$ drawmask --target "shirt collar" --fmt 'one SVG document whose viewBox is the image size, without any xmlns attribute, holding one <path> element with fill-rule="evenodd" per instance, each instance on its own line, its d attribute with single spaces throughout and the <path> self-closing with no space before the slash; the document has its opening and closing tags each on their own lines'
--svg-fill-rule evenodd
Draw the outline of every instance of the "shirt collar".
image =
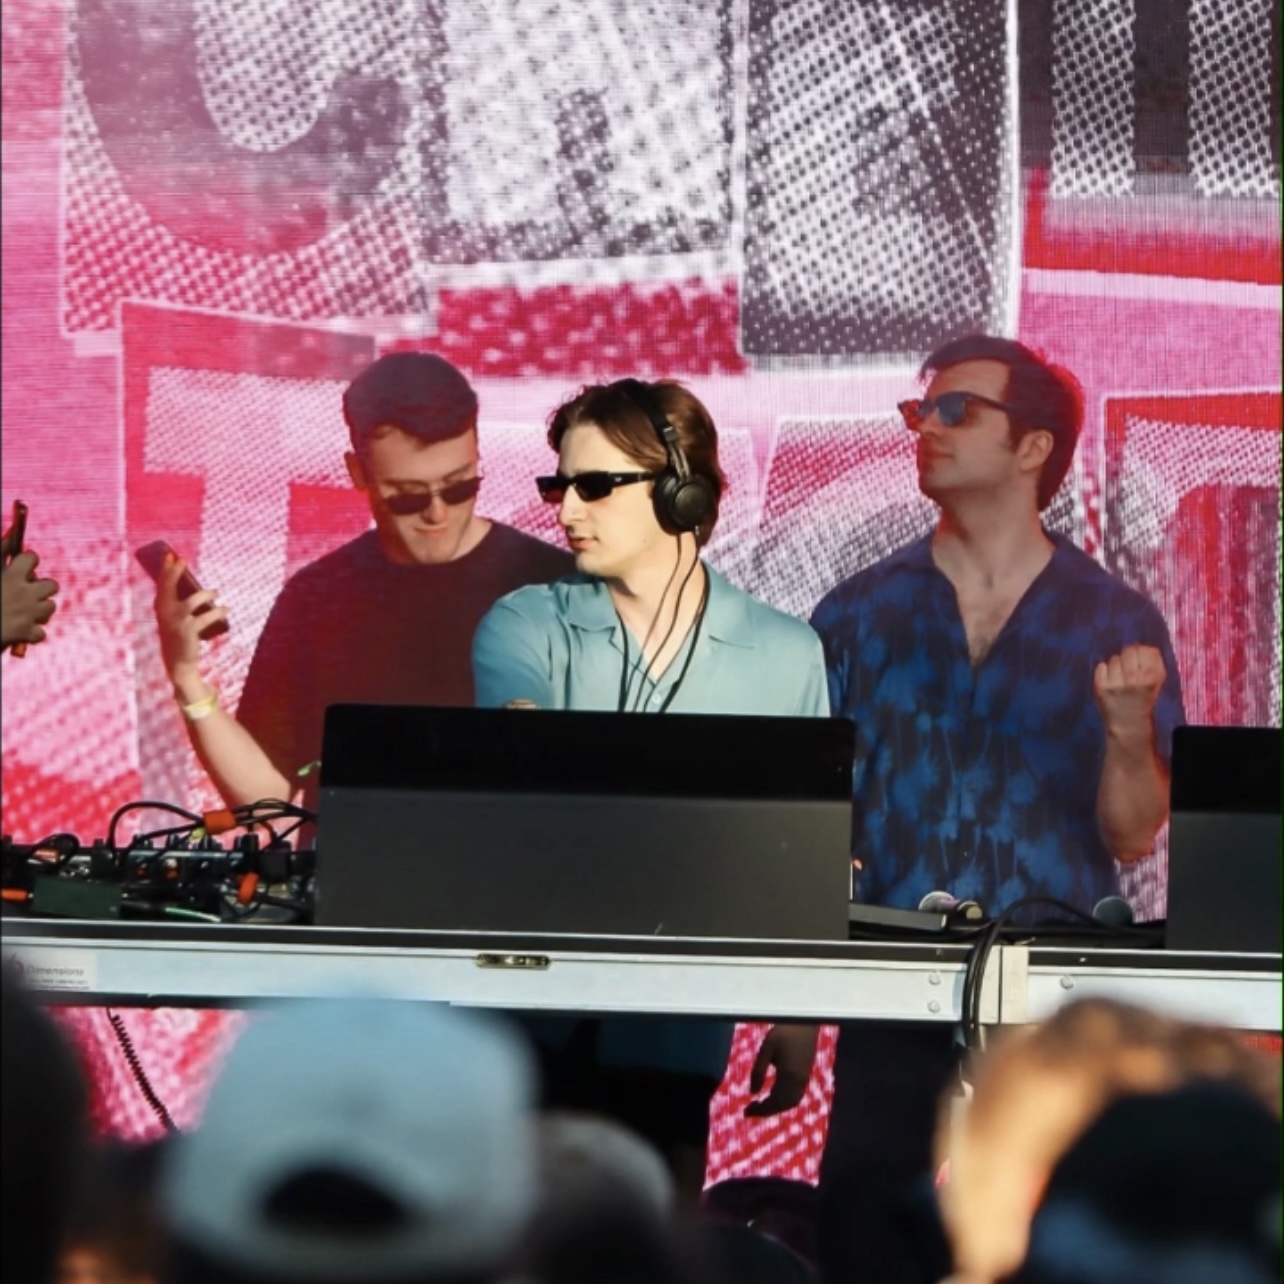
<svg viewBox="0 0 1284 1284">
<path fill-rule="evenodd" d="M 711 567 L 705 564 L 710 584 L 709 599 L 703 629 L 712 638 L 727 644 L 749 648 L 756 646 L 757 634 L 751 615 L 754 599 L 737 589 Z"/>
<path fill-rule="evenodd" d="M 706 563 L 705 569 L 709 579 L 709 597 L 702 630 L 709 637 L 731 645 L 749 647 L 756 646 L 756 635 L 749 609 L 752 599 L 738 590 Z M 619 627 L 617 615 L 605 582 L 596 576 L 578 574 L 565 581 L 567 592 L 566 620 L 571 627 L 590 632 L 614 631 Z"/>
<path fill-rule="evenodd" d="M 924 571 L 936 569 L 931 553 L 933 531 L 928 533 L 895 551 L 887 557 L 886 562 L 889 566 L 898 564 L 908 569 Z"/>
<path fill-rule="evenodd" d="M 931 551 L 934 530 L 900 548 L 887 557 L 886 564 L 891 565 L 896 564 L 909 569 L 924 571 L 938 570 Z M 1066 537 L 1043 526 L 1043 533 L 1054 545 L 1052 559 L 1057 573 L 1066 568 L 1066 563 L 1074 558 L 1077 547 Z"/>
</svg>

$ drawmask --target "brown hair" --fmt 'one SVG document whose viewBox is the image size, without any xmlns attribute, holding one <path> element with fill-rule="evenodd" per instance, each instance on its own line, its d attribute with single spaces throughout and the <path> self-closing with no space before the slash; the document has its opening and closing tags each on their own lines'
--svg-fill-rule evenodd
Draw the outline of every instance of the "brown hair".
<svg viewBox="0 0 1284 1284">
<path fill-rule="evenodd" d="M 1030 431 L 1046 430 L 1053 438 L 1053 447 L 1038 477 L 1037 504 L 1040 511 L 1047 509 L 1068 473 L 1081 431 L 1083 419 L 1083 394 L 1079 382 L 1067 368 L 1048 361 L 1042 354 L 1014 340 L 978 334 L 960 337 L 941 346 L 926 359 L 919 373 L 922 379 L 967 361 L 997 361 L 1007 367 L 1008 375 L 1003 399 L 1010 407 L 1010 440 L 1014 446 Z"/>
<path fill-rule="evenodd" d="M 626 380 L 604 385 L 586 385 L 552 412 L 549 420 L 548 443 L 557 452 L 567 431 L 576 425 L 591 424 L 601 429 L 610 442 L 648 471 L 662 472 L 669 467 L 668 452 L 646 411 L 628 391 Z M 644 385 L 654 405 L 676 430 L 679 444 L 692 475 L 706 480 L 713 495 L 712 512 L 695 536 L 700 546 L 707 543 L 716 525 L 720 501 L 727 484 L 718 460 L 717 430 L 705 405 L 680 383 L 666 379 Z"/>
<path fill-rule="evenodd" d="M 353 450 L 359 453 L 386 428 L 395 428 L 428 444 L 450 440 L 477 429 L 478 398 L 464 374 L 439 355 L 423 351 L 395 351 L 384 354 L 364 369 L 350 384 L 343 395 L 343 411 Z"/>
</svg>

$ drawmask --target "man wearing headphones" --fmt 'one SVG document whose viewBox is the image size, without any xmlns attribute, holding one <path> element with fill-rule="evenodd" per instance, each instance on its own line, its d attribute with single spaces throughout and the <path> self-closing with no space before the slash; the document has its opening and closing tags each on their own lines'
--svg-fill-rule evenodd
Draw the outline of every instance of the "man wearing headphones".
<svg viewBox="0 0 1284 1284">
<path fill-rule="evenodd" d="M 699 554 L 713 532 L 726 480 L 718 464 L 716 428 L 702 403 L 677 382 L 622 380 L 584 388 L 552 414 L 547 439 L 560 458 L 557 474 L 536 479 L 544 501 L 555 504 L 579 573 L 552 583 L 522 588 L 499 600 L 483 619 L 474 639 L 473 660 L 477 704 L 658 713 L 669 712 L 829 716 L 823 656 L 818 638 L 807 625 L 748 596 L 701 562 Z"/>
<path fill-rule="evenodd" d="M 558 473 L 536 479 L 542 498 L 559 507 L 559 519 L 576 559 L 577 573 L 553 583 L 522 588 L 500 599 L 482 620 L 472 645 L 476 698 L 479 705 L 622 712 L 829 716 L 827 684 L 820 641 L 809 626 L 743 593 L 700 560 L 700 551 L 713 532 L 726 480 L 718 464 L 716 428 L 703 404 L 678 382 L 625 380 L 586 387 L 552 413 L 547 439 L 558 455 Z M 722 1079 L 732 1027 L 691 1022 L 610 1020 L 597 1030 L 595 1066 L 617 1085 L 604 1099 L 563 1101 L 557 1104 L 595 1107 L 620 1116 L 680 1160 L 699 1157 L 701 1175 L 710 1097 Z M 755 1113 L 774 1113 L 778 1090 L 803 1088 L 780 1081 Z M 535 1034 L 547 1054 L 545 1030 Z"/>
</svg>

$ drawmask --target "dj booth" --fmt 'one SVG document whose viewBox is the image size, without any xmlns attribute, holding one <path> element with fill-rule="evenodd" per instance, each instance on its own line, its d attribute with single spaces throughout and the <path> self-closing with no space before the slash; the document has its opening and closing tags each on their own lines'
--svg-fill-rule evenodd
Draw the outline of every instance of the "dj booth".
<svg viewBox="0 0 1284 1284">
<path fill-rule="evenodd" d="M 229 848 L 213 839 L 212 814 L 121 842 L 118 811 L 105 840 L 85 847 L 70 834 L 27 848 L 7 841 L 3 950 L 73 1036 L 103 1097 L 101 1116 L 126 1136 L 154 1135 L 159 1100 L 183 1127 L 197 1122 L 203 1089 L 246 1010 L 280 998 L 364 994 L 550 1016 L 604 1016 L 737 1024 L 726 1072 L 710 1109 L 709 1180 L 768 1174 L 815 1181 L 822 1148 L 839 1024 L 869 1021 L 946 1022 L 976 1048 L 983 1028 L 1038 1021 L 1073 999 L 1105 996 L 1192 1019 L 1274 1036 L 1284 1024 L 1278 930 L 1278 816 L 1174 815 L 1172 850 L 1168 924 L 1115 925 L 1076 910 L 1028 928 L 1016 912 L 1058 910 L 1058 902 L 1014 902 L 987 920 L 975 902 L 919 911 L 851 903 L 851 724 L 815 719 L 689 720 L 681 734 L 647 745 L 661 721 L 626 717 L 592 738 L 584 720 L 614 715 L 331 706 L 316 850 L 280 843 L 272 826 L 290 824 L 287 804 L 257 804 L 227 816 L 247 829 Z M 785 1020 L 823 1027 L 808 1092 L 791 1121 L 746 1119 L 751 1070 L 767 1023 Z M 1218 872 L 1225 850 L 1236 852 L 1236 877 L 1201 881 L 1211 850 Z M 606 743 L 608 729 L 629 752 L 575 756 L 578 743 Z M 1185 818 L 1209 831 L 1177 834 Z"/>
<path fill-rule="evenodd" d="M 968 946 L 943 942 L 800 942 L 397 931 L 293 926 L 88 922 L 9 918 L 1 930 L 5 957 L 18 961 L 31 988 L 47 1003 L 149 1007 L 240 1007 L 287 997 L 363 992 L 478 1007 L 554 1013 L 661 1015 L 753 1021 L 960 1020 Z M 1191 953 L 1168 950 L 1040 946 L 1036 944 L 996 944 L 981 979 L 980 1018 L 987 1025 L 1036 1022 L 1067 1002 L 1089 996 L 1110 997 L 1245 1030 L 1279 1031 L 1283 993 L 1280 955 Z"/>
<path fill-rule="evenodd" d="M 1167 928 L 1115 927 L 1054 900 L 1017 901 L 984 926 L 932 915 L 849 904 L 854 726 L 843 719 L 687 716 L 663 720 L 602 713 L 332 704 L 326 712 L 324 773 L 316 852 L 243 838 L 226 851 L 206 831 L 207 817 L 118 844 L 119 810 L 103 843 L 22 848 L 5 839 L 4 952 L 20 962 L 33 989 L 56 1003 L 162 1007 L 236 1007 L 276 998 L 359 991 L 509 1010 L 831 1023 L 869 1019 L 962 1022 L 966 1028 L 1037 1021 L 1071 999 L 1103 995 L 1247 1030 L 1280 1030 L 1279 877 L 1279 732 L 1268 729 L 1180 728 L 1174 738 L 1173 813 Z M 226 814 L 226 823 L 270 828 L 285 803 L 261 803 Z M 1016 914 L 1053 908 L 1071 913 L 1058 927 L 1023 928 Z M 273 885 L 293 894 L 259 897 Z"/>
</svg>

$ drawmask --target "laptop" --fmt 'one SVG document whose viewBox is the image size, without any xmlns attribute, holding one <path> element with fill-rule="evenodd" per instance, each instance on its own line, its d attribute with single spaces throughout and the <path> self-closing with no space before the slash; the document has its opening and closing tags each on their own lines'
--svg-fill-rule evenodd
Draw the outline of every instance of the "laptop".
<svg viewBox="0 0 1284 1284">
<path fill-rule="evenodd" d="M 1281 731 L 1277 728 L 1181 726 L 1173 734 L 1168 902 L 1165 942 L 1168 949 L 1241 953 L 1281 953 Z"/>
<path fill-rule="evenodd" d="M 603 936 L 700 937 L 842 941 L 847 938 L 854 726 L 839 719 L 640 714 L 337 704 L 326 711 L 317 830 L 316 923 L 327 926 Z"/>
</svg>

